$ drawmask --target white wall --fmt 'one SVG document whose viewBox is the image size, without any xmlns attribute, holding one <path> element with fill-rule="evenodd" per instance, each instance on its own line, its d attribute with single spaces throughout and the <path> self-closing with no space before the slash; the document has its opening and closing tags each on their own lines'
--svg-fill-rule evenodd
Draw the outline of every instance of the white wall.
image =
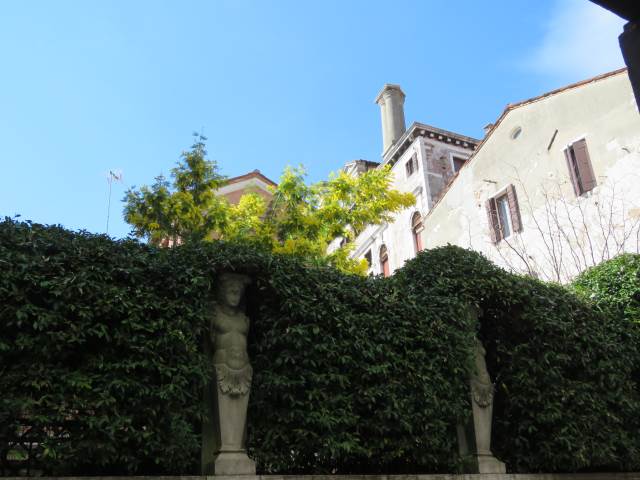
<svg viewBox="0 0 640 480">
<path fill-rule="evenodd" d="M 521 272 L 530 273 L 549 280 L 567 281 L 586 266 L 595 264 L 622 251 L 637 251 L 640 240 L 638 230 L 640 219 L 640 119 L 626 71 L 602 79 L 560 92 L 515 108 L 506 114 L 462 170 L 441 199 L 426 216 L 423 237 L 425 248 L 431 248 L 449 243 L 480 251 L 500 265 Z M 523 224 L 523 231 L 494 245 L 490 240 L 485 201 L 510 184 L 515 185 Z M 577 199 L 571 184 L 564 154 L 566 146 L 581 138 L 585 138 L 598 184 L 594 190 Z M 510 135 L 516 127 L 522 127 L 522 133 L 514 140 Z M 556 128 L 557 132 L 551 148 L 547 148 Z"/>
<path fill-rule="evenodd" d="M 382 274 L 382 269 L 379 258 L 379 253 L 382 245 L 386 245 L 389 257 L 389 265 L 391 273 L 402 266 L 407 260 L 415 257 L 416 251 L 411 228 L 411 223 L 414 212 L 419 212 L 422 216 L 428 211 L 435 197 L 453 171 L 444 171 L 438 161 L 442 158 L 446 160 L 446 165 L 451 167 L 451 153 L 464 158 L 469 157 L 469 150 L 439 141 L 425 140 L 422 136 L 418 136 L 392 167 L 393 182 L 392 188 L 405 192 L 413 193 L 416 198 L 416 204 L 396 214 L 392 222 L 381 225 L 371 225 L 356 238 L 352 257 L 362 259 L 370 249 L 372 261 L 370 272 L 374 274 Z M 417 157 L 417 170 L 407 178 L 405 165 L 415 153 Z"/>
</svg>

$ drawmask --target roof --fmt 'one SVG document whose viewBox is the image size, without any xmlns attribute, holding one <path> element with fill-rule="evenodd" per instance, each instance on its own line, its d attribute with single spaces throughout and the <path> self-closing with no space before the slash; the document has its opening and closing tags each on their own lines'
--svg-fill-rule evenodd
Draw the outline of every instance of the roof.
<svg viewBox="0 0 640 480">
<path fill-rule="evenodd" d="M 609 77 L 614 76 L 627 71 L 627 67 L 624 67 L 619 69 L 592 77 L 588 79 L 573 83 L 565 86 L 525 100 L 511 104 L 508 104 L 505 108 L 503 112 L 484 138 L 479 146 L 480 147 L 510 111 L 525 105 L 539 101 L 551 96 L 561 93 L 565 91 L 580 87 Z"/>
<path fill-rule="evenodd" d="M 246 174 L 234 177 L 227 179 L 224 185 L 228 185 L 246 180 L 252 179 L 253 178 L 257 178 L 268 184 L 274 186 L 274 187 L 278 185 L 270 179 L 262 174 L 259 169 L 256 169 Z"/>
<path fill-rule="evenodd" d="M 594 3 L 629 21 L 636 21 L 640 20 L 640 4 L 635 1 L 623 0 L 590 0 Z"/>
<path fill-rule="evenodd" d="M 475 158 L 489 138 L 504 119 L 509 112 L 516 109 L 545 99 L 549 97 L 605 79 L 626 72 L 628 68 L 624 67 L 619 69 L 592 77 L 545 93 L 522 101 L 507 105 L 502 113 L 482 140 L 477 146 L 474 152 L 462 166 L 461 170 L 467 167 Z M 459 173 L 458 171 L 443 189 L 437 201 L 425 216 L 428 217 L 429 215 L 440 202 L 455 181 Z"/>
</svg>

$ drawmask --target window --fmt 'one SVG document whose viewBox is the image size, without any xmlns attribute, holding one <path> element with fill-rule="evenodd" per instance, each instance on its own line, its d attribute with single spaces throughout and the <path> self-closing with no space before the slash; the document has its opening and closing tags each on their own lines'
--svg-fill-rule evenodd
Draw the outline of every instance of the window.
<svg viewBox="0 0 640 480">
<path fill-rule="evenodd" d="M 509 237 L 515 232 L 520 232 L 522 229 L 522 225 L 516 193 L 513 185 L 509 185 L 505 191 L 494 197 L 487 200 L 486 207 L 489 223 L 489 229 L 492 242 L 496 243 L 505 238 Z"/>
<path fill-rule="evenodd" d="M 415 154 L 405 163 L 406 175 L 407 177 L 411 176 L 417 169 L 417 157 Z"/>
<path fill-rule="evenodd" d="M 570 177 L 576 196 L 580 196 L 592 190 L 596 185 L 596 181 L 587 148 L 586 141 L 583 139 L 574 143 L 565 149 L 565 155 Z"/>
<path fill-rule="evenodd" d="M 415 212 L 412 217 L 411 227 L 414 244 L 415 252 L 417 253 L 423 250 L 422 235 L 423 225 L 422 218 L 419 212 Z"/>
<path fill-rule="evenodd" d="M 453 164 L 454 172 L 458 172 L 462 166 L 463 166 L 466 161 L 466 159 L 454 156 L 452 159 Z"/>
<path fill-rule="evenodd" d="M 509 206 L 508 198 L 506 194 L 501 196 L 496 199 L 498 220 L 503 239 L 511 235 L 512 226 L 510 217 Z"/>
<path fill-rule="evenodd" d="M 372 261 L 372 255 L 371 250 L 369 250 L 365 253 L 364 258 L 367 263 L 369 269 L 370 267 L 371 269 Z"/>
<path fill-rule="evenodd" d="M 389 277 L 390 275 L 390 271 L 389 264 L 387 247 L 383 244 L 380 249 L 379 258 L 380 256 L 380 262 L 382 270 L 384 277 Z"/>
</svg>

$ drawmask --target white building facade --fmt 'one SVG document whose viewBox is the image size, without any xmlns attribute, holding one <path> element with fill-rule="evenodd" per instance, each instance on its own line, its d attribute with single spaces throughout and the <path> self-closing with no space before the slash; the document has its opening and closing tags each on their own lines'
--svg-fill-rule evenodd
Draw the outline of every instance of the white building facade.
<svg viewBox="0 0 640 480">
<path fill-rule="evenodd" d="M 383 141 L 382 163 L 359 160 L 345 164 L 344 170 L 354 176 L 379 165 L 390 165 L 393 178 L 393 189 L 413 193 L 416 198 L 416 205 L 395 215 L 393 221 L 379 225 L 371 225 L 357 236 L 351 256 L 355 258 L 366 259 L 370 266 L 369 273 L 389 275 L 422 249 L 422 219 L 436 202 L 444 188 L 474 151 L 480 140 L 417 122 L 405 129 L 403 106 L 405 96 L 399 86 L 386 84 L 376 99 L 381 108 Z M 339 238 L 330 245 L 330 251 L 340 244 Z"/>
<path fill-rule="evenodd" d="M 583 270 L 624 252 L 640 252 L 640 117 L 626 69 L 621 69 L 507 107 L 464 167 L 424 218 L 423 243 L 427 249 L 450 243 L 478 251 L 506 269 L 551 281 L 567 282 Z"/>
<path fill-rule="evenodd" d="M 394 189 L 415 194 L 416 205 L 397 214 L 392 222 L 368 227 L 356 238 L 352 257 L 368 259 L 371 274 L 391 274 L 421 249 L 451 244 L 479 251 L 506 269 L 564 283 L 586 268 L 626 251 L 638 252 L 640 244 L 640 118 L 627 74 L 624 68 L 507 107 L 482 141 L 419 123 L 414 123 L 404 131 L 403 94 L 398 85 L 386 85 L 376 100 L 381 107 L 383 138 L 382 164 L 392 165 Z M 345 171 L 355 175 L 369 168 L 377 168 L 376 163 L 359 160 L 345 165 Z"/>
</svg>

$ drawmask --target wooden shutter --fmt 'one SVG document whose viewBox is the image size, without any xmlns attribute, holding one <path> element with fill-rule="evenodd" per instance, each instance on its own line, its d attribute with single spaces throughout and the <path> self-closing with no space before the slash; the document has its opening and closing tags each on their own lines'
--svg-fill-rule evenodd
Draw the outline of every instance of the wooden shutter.
<svg viewBox="0 0 640 480">
<path fill-rule="evenodd" d="M 564 150 L 567 167 L 569 171 L 570 179 L 576 196 L 580 196 L 581 193 L 575 171 L 572 164 L 571 153 L 571 148 L 573 147 L 569 147 Z"/>
<path fill-rule="evenodd" d="M 518 232 L 522 230 L 522 226 L 520 214 L 519 207 L 516 194 L 515 189 L 513 185 L 509 185 L 507 188 L 507 196 L 510 212 L 511 221 L 514 232 Z"/>
<path fill-rule="evenodd" d="M 493 243 L 497 243 L 501 238 L 501 233 L 500 231 L 497 213 L 497 207 L 495 198 L 491 198 L 486 201 L 486 208 L 488 219 L 490 238 Z"/>
<path fill-rule="evenodd" d="M 596 186 L 596 179 L 592 167 L 586 143 L 586 140 L 583 139 L 576 142 L 572 145 L 583 189 L 583 193 L 590 191 Z"/>
<path fill-rule="evenodd" d="M 382 270 L 384 277 L 389 277 L 390 275 L 389 261 L 388 257 L 388 253 L 387 249 L 385 245 L 383 245 L 380 249 L 380 255 L 379 253 Z"/>
</svg>

